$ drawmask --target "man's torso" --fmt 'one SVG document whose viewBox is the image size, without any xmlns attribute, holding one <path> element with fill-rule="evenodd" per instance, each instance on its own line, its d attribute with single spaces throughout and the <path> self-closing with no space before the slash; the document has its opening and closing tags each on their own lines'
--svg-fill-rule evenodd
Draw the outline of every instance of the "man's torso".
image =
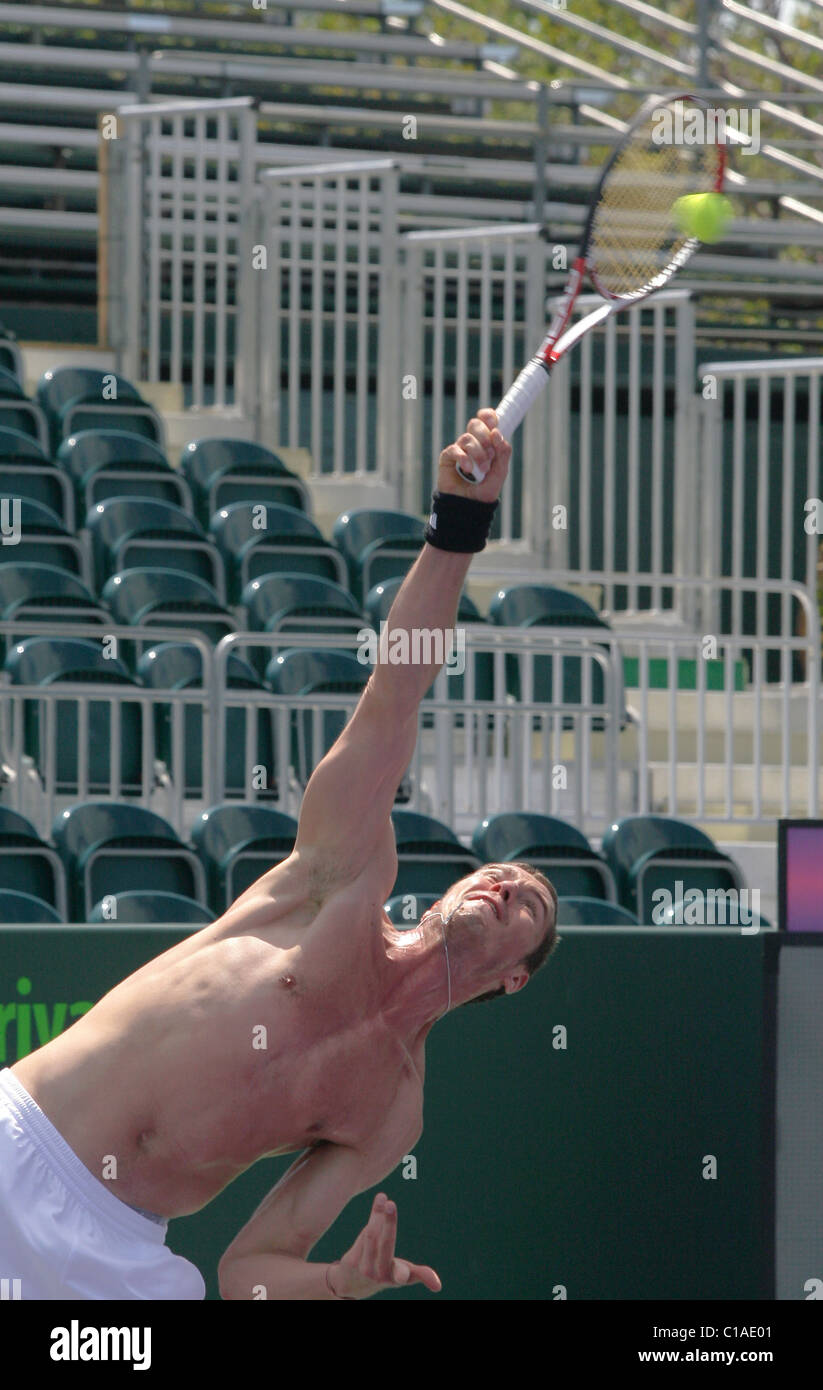
<svg viewBox="0 0 823 1390">
<path fill-rule="evenodd" d="M 219 921 L 161 955 L 122 982 L 64 1034 L 13 1067 L 15 1074 L 85 1165 L 123 1200 L 170 1218 L 199 1209 L 260 1156 L 299 1150 L 324 1141 L 384 1153 L 386 1173 L 399 1159 L 422 1120 L 423 1044 L 411 1053 L 387 1027 L 376 1004 L 384 912 L 373 879 L 362 878 L 336 891 L 321 891 L 295 857 L 258 881 Z"/>
</svg>

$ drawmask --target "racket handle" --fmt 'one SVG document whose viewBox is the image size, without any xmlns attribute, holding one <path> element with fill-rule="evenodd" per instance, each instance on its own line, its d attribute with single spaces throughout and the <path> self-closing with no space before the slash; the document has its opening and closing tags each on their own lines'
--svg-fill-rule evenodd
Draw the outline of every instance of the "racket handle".
<svg viewBox="0 0 823 1390">
<path fill-rule="evenodd" d="M 536 357 L 531 359 L 519 375 L 497 408 L 498 428 L 505 439 L 509 440 L 525 416 L 548 382 L 549 373 L 545 364 L 541 358 Z"/>
<path fill-rule="evenodd" d="M 530 408 L 547 384 L 549 372 L 541 358 L 535 357 L 523 369 L 497 408 L 498 428 L 505 439 L 510 440 L 512 435 L 524 418 Z M 478 483 L 484 480 L 487 470 L 481 470 L 475 464 L 470 475 L 466 474 L 458 465 L 457 472 L 467 482 Z"/>
</svg>

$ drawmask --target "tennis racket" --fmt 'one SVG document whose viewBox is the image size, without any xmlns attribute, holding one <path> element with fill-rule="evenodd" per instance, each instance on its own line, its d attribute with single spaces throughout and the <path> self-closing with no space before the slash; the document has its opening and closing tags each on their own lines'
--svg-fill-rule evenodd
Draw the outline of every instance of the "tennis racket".
<svg viewBox="0 0 823 1390">
<path fill-rule="evenodd" d="M 673 204 L 682 196 L 723 191 L 727 148 L 714 138 L 716 127 L 706 102 L 687 94 L 671 98 L 652 97 L 644 104 L 605 163 L 589 207 L 580 246 L 559 307 L 540 346 L 497 407 L 498 426 L 504 438 L 509 440 L 546 385 L 554 365 L 589 331 L 616 312 L 648 297 L 666 284 L 686 264 L 700 244 L 698 238 L 686 236 L 677 223 Z M 569 327 L 569 321 L 586 273 L 604 303 Z M 486 470 L 475 464 L 472 477 L 457 469 L 467 482 L 482 482 Z"/>
</svg>

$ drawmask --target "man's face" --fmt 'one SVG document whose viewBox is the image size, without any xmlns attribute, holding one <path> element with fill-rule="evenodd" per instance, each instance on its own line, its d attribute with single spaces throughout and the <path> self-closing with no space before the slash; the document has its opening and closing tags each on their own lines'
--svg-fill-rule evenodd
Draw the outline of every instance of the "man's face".
<svg viewBox="0 0 823 1390">
<path fill-rule="evenodd" d="M 470 943 L 472 958 L 479 972 L 498 971 L 503 974 L 534 951 L 543 939 L 554 914 L 554 906 L 547 888 L 523 868 L 505 864 L 489 864 L 450 887 L 438 907 L 447 921 L 448 939 L 457 943 Z"/>
</svg>

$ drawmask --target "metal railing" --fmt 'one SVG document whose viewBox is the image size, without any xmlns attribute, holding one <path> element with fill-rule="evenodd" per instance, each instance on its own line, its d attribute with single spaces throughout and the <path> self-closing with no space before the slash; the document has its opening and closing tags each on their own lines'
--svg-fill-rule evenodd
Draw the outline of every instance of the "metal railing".
<svg viewBox="0 0 823 1390">
<path fill-rule="evenodd" d="M 243 370 L 251 372 L 255 354 L 253 266 L 247 252 L 248 238 L 245 220 L 252 200 L 256 118 L 250 97 L 229 100 L 124 106 L 114 116 L 113 138 L 101 138 L 101 149 L 105 151 L 101 280 L 102 336 L 116 351 L 118 369 L 134 379 L 189 384 L 191 406 L 233 404 L 251 410 L 253 385 L 242 378 Z"/>
<path fill-rule="evenodd" d="M 346 472 L 392 474 L 397 445 L 388 421 L 397 414 L 401 389 L 397 366 L 399 323 L 395 267 L 397 227 L 397 169 L 390 159 L 267 170 L 261 175 L 258 230 L 265 273 L 256 277 L 260 307 L 260 378 L 258 431 L 270 446 L 308 446 L 318 471 L 340 478 Z"/>
<path fill-rule="evenodd" d="M 698 571 L 724 588 L 726 575 L 736 582 L 730 608 L 720 609 L 719 593 L 713 624 L 725 630 L 742 633 L 747 595 L 751 595 L 746 612 L 757 633 L 767 632 L 769 619 L 766 579 L 784 581 L 778 614 L 771 613 L 771 627 L 778 623 L 783 634 L 794 631 L 790 586 L 794 581 L 817 593 L 821 538 L 817 528 L 823 526 L 823 458 L 820 441 L 823 358 L 781 358 L 756 362 L 705 362 L 698 367 L 700 436 L 696 457 L 698 472 L 694 482 L 701 505 L 696 512 L 702 551 Z"/>
<path fill-rule="evenodd" d="M 418 713 L 418 741 L 407 774 L 410 807 L 436 816 L 466 834 L 483 816 L 504 808 L 544 810 L 580 824 L 601 826 L 616 813 L 620 727 L 625 720 L 619 654 L 607 630 L 466 627 L 462 698 L 449 698 L 450 684 L 457 678 L 444 667 Z M 275 780 L 281 795 L 278 808 L 297 815 L 306 779 L 326 749 L 327 716 L 349 717 L 359 698 L 359 693 L 313 693 L 298 697 L 226 688 L 224 674 L 231 651 L 264 647 L 273 654 L 297 647 L 355 651 L 360 643 L 349 634 L 231 633 L 215 648 L 216 678 L 224 708 L 274 708 L 277 722 Z M 579 699 L 562 698 L 569 663 L 576 663 Z M 292 736 L 307 750 L 300 780 L 292 773 Z M 218 719 L 214 758 L 222 768 L 225 719 Z M 535 686 L 550 678 L 554 699 L 537 699 Z M 509 693 L 513 679 L 520 684 L 519 699 Z"/>
</svg>

